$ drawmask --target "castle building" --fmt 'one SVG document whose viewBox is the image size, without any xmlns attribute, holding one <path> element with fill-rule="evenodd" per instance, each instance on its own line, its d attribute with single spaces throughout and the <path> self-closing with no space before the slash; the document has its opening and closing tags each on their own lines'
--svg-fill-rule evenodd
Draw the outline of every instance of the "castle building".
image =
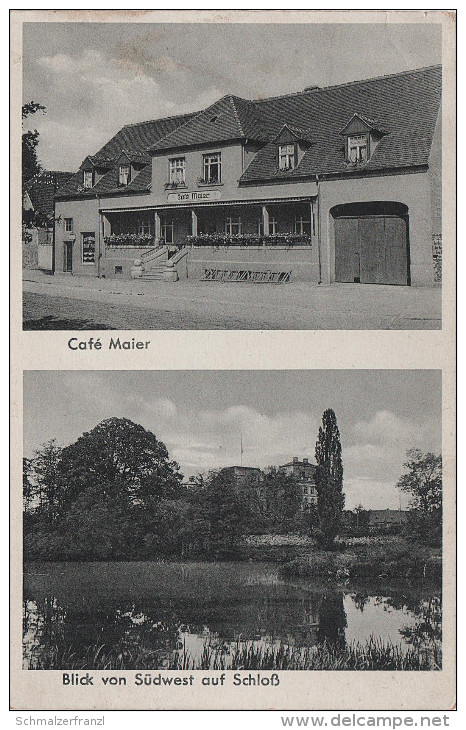
<svg viewBox="0 0 466 730">
<path fill-rule="evenodd" d="M 241 466 L 234 466 L 230 467 L 227 467 L 222 470 L 225 474 L 231 476 L 236 486 L 240 488 L 248 486 L 259 488 L 263 482 L 264 478 L 264 475 L 260 468 Z"/>
<path fill-rule="evenodd" d="M 314 86 L 283 96 L 250 101 L 230 94 L 199 112 L 127 125 L 99 150 L 85 158 L 78 171 L 59 187 L 55 198 L 54 271 L 89 276 L 176 280 L 183 278 L 222 280 L 341 282 L 356 284 L 431 285 L 441 277 L 441 67 L 436 66 L 322 88 Z"/>
<path fill-rule="evenodd" d="M 293 457 L 292 461 L 280 466 L 279 470 L 286 475 L 291 477 L 296 481 L 296 485 L 299 490 L 302 497 L 302 509 L 306 510 L 313 506 L 317 505 L 318 498 L 315 480 L 316 465 L 309 463 L 308 457 L 299 462 L 298 457 Z"/>
</svg>

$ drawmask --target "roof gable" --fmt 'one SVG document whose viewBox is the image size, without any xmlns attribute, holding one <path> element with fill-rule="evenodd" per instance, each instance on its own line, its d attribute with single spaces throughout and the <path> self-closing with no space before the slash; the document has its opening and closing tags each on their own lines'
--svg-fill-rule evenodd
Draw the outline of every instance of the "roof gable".
<svg viewBox="0 0 466 730">
<path fill-rule="evenodd" d="M 265 141 L 269 136 L 264 128 L 258 112 L 253 102 L 228 94 L 204 110 L 176 130 L 159 141 L 152 147 L 151 152 L 155 152 L 171 149 L 180 149 L 196 145 L 223 142 L 241 139 L 253 139 L 259 141 Z"/>
<path fill-rule="evenodd" d="M 114 177 L 108 173 L 117 165 L 116 160 L 123 151 L 132 158 L 133 162 L 145 166 L 150 160 L 147 151 L 156 141 L 193 117 L 193 113 L 148 121 L 136 124 L 125 125 L 96 155 L 88 155 L 80 167 L 80 171 L 76 173 L 57 190 L 57 197 L 94 197 L 102 191 L 117 189 L 118 179 L 113 187 L 109 186 Z M 83 189 L 82 173 L 84 169 L 92 170 L 97 167 L 108 171 L 95 186 L 89 189 Z M 143 167 L 130 184 L 124 188 L 125 192 L 141 192 L 149 189 L 150 183 L 143 189 L 138 188 L 136 181 L 146 168 Z M 147 174 L 137 182 L 147 178 Z"/>
<path fill-rule="evenodd" d="M 291 124 L 285 123 L 276 138 L 273 140 L 277 144 L 284 144 L 296 142 L 298 141 L 309 142 L 311 141 L 311 134 L 310 130 L 305 130 L 291 126 Z"/>
<path fill-rule="evenodd" d="M 340 132 L 341 135 L 348 135 L 359 134 L 365 132 L 378 132 L 382 134 L 388 134 L 389 130 L 385 128 L 376 120 L 371 119 L 359 113 L 355 113 L 348 123 Z"/>
</svg>

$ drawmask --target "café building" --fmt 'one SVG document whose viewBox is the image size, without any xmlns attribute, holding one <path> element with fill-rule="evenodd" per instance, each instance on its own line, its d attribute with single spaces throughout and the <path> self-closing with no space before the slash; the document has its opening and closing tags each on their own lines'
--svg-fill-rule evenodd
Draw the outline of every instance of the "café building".
<svg viewBox="0 0 466 730">
<path fill-rule="evenodd" d="M 79 170 L 57 192 L 55 200 L 54 267 L 56 273 L 172 281 L 184 278 L 223 280 L 342 282 L 358 284 L 433 285 L 441 275 L 441 67 L 436 66 L 323 88 L 313 86 L 282 96 L 250 101 L 230 94 L 199 112 L 124 126 L 100 151 L 85 158 Z"/>
</svg>

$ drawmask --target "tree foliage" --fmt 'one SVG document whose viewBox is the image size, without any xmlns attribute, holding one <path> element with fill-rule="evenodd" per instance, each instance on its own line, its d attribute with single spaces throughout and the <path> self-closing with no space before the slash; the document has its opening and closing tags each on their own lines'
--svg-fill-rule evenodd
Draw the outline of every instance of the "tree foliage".
<svg viewBox="0 0 466 730">
<path fill-rule="evenodd" d="M 276 532 L 288 531 L 296 528 L 301 520 L 302 515 L 300 514 L 301 502 L 301 495 L 295 481 L 291 476 L 286 474 L 274 467 L 270 467 L 265 473 L 264 488 L 264 496 L 263 513 L 265 526 Z"/>
<path fill-rule="evenodd" d="M 23 190 L 28 181 L 41 172 L 42 169 L 37 156 L 37 148 L 39 141 L 39 133 L 36 129 L 23 131 L 22 136 L 22 176 Z M 22 118 L 23 120 L 40 111 L 45 113 L 45 107 L 36 102 L 32 101 L 22 105 Z"/>
<path fill-rule="evenodd" d="M 242 485 L 237 482 L 231 470 L 226 468 L 210 474 L 203 499 L 206 512 L 210 527 L 209 531 L 211 543 L 218 546 L 231 546 L 240 536 L 250 532 L 260 516 L 260 500 L 256 489 L 252 488 L 250 484 L 246 483 Z"/>
<path fill-rule="evenodd" d="M 127 506 L 142 505 L 152 508 L 158 500 L 175 496 L 179 490 L 182 477 L 177 463 L 170 460 L 166 446 L 156 438 L 154 434 L 129 420 L 122 418 L 110 418 L 100 423 L 88 433 L 84 433 L 77 441 L 62 450 L 60 468 L 60 473 L 67 481 L 64 497 L 64 505 L 70 505 L 83 490 L 99 486 L 101 499 L 117 500 Z"/>
<path fill-rule="evenodd" d="M 397 486 L 400 490 L 410 493 L 412 497 L 410 505 L 412 509 L 418 509 L 425 513 L 429 513 L 441 508 L 442 504 L 442 456 L 431 453 L 424 454 L 418 449 L 414 449 L 407 452 L 407 459 L 404 465 L 406 471 L 397 482 Z"/>
<path fill-rule="evenodd" d="M 317 507 L 319 526 L 316 536 L 321 546 L 326 549 L 331 549 L 340 528 L 345 500 L 343 489 L 343 471 L 340 436 L 335 413 L 332 409 L 328 409 L 323 413 L 322 425 L 319 429 L 318 439 L 316 445 L 315 453 L 317 468 L 315 476 L 318 499 Z"/>
<path fill-rule="evenodd" d="M 409 537 L 422 543 L 436 546 L 441 545 L 442 534 L 442 457 L 429 452 L 424 454 L 420 449 L 412 449 L 407 452 L 407 459 L 404 465 L 406 472 L 398 479 L 397 486 L 401 491 L 411 494 L 410 510 L 407 531 Z"/>
<path fill-rule="evenodd" d="M 132 558 L 140 555 L 145 543 L 145 535 L 152 530 L 157 506 L 164 500 L 179 498 L 182 494 L 181 477 L 177 463 L 170 460 L 166 446 L 149 431 L 127 419 L 111 418 L 101 423 L 69 446 L 61 448 L 52 440 L 39 449 L 31 460 L 24 460 L 25 505 L 25 551 L 32 557 L 83 559 Z"/>
</svg>

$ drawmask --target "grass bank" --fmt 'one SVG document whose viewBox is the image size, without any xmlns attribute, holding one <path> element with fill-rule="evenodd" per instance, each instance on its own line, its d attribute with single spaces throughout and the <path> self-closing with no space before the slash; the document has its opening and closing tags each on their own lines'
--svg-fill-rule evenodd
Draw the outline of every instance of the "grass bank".
<svg viewBox="0 0 466 730">
<path fill-rule="evenodd" d="M 202 655 L 197 659 L 192 657 L 185 651 L 179 651 L 169 656 L 142 646 L 130 652 L 124 645 L 109 647 L 96 645 L 87 647 L 79 657 L 65 648 L 56 646 L 45 656 L 32 658 L 28 669 L 59 670 L 210 670 L 362 670 L 380 671 L 399 670 L 423 671 L 441 669 L 442 661 L 440 644 L 435 643 L 429 651 L 403 647 L 371 638 L 367 642 L 338 645 L 324 643 L 313 647 L 299 648 L 282 645 L 268 648 L 258 647 L 252 643 L 238 643 L 229 650 L 205 645 Z"/>
<path fill-rule="evenodd" d="M 285 563 L 281 569 L 284 575 L 305 578 L 329 578 L 346 581 L 388 580 L 395 579 L 442 581 L 442 562 L 440 549 L 426 547 L 407 542 L 404 538 L 392 537 L 382 541 L 367 541 L 349 545 L 342 544 L 334 551 L 322 551 L 312 548 L 303 554 Z"/>
</svg>

